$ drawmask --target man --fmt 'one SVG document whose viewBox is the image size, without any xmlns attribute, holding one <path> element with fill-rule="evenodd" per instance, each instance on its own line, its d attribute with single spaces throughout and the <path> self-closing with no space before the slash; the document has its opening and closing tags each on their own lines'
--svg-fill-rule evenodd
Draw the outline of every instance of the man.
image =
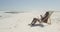
<svg viewBox="0 0 60 32">
<path fill-rule="evenodd" d="M 41 15 L 41 19 L 35 18 L 33 18 L 33 20 L 31 24 L 33 25 L 38 21 L 40 24 L 42 22 L 47 23 L 48 21 L 49 16 L 50 16 L 48 11 L 47 11 L 44 16 L 44 18 L 41 14 L 40 17 Z"/>
<path fill-rule="evenodd" d="M 46 12 L 46 13 L 43 18 L 42 14 L 41 17 L 41 21 L 45 23 L 49 22 L 48 21 L 49 16 L 49 12 Z"/>
</svg>

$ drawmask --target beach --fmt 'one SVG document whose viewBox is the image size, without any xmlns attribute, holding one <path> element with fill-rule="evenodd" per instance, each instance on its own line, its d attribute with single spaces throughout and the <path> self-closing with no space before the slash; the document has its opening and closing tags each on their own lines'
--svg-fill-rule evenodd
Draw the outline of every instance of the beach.
<svg viewBox="0 0 60 32">
<path fill-rule="evenodd" d="M 46 13 L 42 11 L 43 12 L 27 12 L 23 13 L 11 14 L 7 13 L 6 17 L 4 19 L 4 16 L 2 20 L 0 17 L 0 32 L 60 32 L 60 12 L 55 12 L 51 15 L 50 20 L 51 18 L 51 24 L 50 25 L 46 23 L 42 23 L 43 27 L 41 26 L 40 25 L 31 27 L 29 24 L 31 24 L 31 23 L 34 17 L 35 18 L 40 18 L 40 15 L 44 15 Z M 5 15 L 5 14 L 4 13 L 4 15 Z M 1 16 L 1 15 L 0 14 L 0 16 Z"/>
</svg>

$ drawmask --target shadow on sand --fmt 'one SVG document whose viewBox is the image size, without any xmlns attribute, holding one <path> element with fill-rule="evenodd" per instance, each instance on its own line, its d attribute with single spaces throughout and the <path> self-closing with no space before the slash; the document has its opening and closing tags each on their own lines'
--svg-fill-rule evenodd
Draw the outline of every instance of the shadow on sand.
<svg viewBox="0 0 60 32">
<path fill-rule="evenodd" d="M 33 24 L 35 25 L 28 24 L 29 26 L 34 27 L 38 26 L 43 27 L 45 26 L 42 24 Z"/>
</svg>

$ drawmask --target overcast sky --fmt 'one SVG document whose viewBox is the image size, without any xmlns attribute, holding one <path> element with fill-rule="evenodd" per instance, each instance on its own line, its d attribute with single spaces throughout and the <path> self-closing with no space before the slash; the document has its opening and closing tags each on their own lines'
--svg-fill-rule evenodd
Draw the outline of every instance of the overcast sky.
<svg viewBox="0 0 60 32">
<path fill-rule="evenodd" d="M 6 11 L 4 10 L 15 11 L 34 11 L 47 10 L 60 10 L 60 0 L 0 0 L 0 11 L 4 11 L 2 10 Z"/>
</svg>

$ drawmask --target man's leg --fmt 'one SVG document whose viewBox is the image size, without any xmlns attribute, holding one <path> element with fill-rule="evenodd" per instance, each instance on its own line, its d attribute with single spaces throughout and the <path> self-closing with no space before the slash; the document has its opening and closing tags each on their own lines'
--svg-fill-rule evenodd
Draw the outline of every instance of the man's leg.
<svg viewBox="0 0 60 32">
<path fill-rule="evenodd" d="M 33 25 L 37 22 L 37 18 L 34 18 L 31 24 Z"/>
<path fill-rule="evenodd" d="M 41 23 L 40 19 L 36 18 L 34 18 L 31 24 L 33 25 L 38 21 L 40 23 Z"/>
</svg>

